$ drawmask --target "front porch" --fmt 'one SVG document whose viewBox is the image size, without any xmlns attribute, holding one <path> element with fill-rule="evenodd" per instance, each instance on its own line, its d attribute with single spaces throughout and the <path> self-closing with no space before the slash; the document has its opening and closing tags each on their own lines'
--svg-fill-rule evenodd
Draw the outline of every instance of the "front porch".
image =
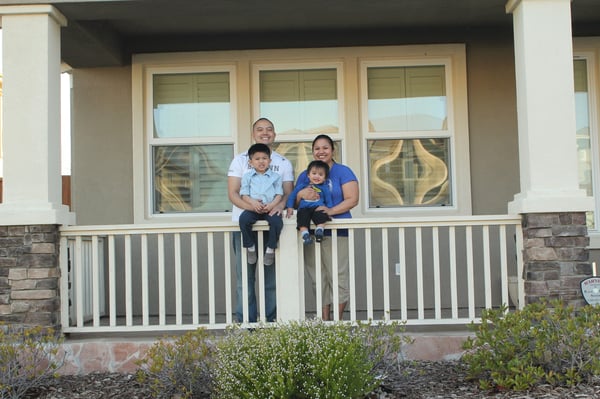
<svg viewBox="0 0 600 399">
<path fill-rule="evenodd" d="M 197 328 L 222 329 L 235 322 L 235 268 L 230 235 L 238 229 L 233 223 L 205 223 L 164 226 L 74 226 L 61 228 L 61 292 L 68 293 L 61 296 L 61 322 L 64 333 L 105 333 L 188 330 Z M 499 216 L 479 216 L 388 220 L 362 219 L 331 223 L 334 236 L 339 228 L 349 228 L 350 301 L 344 318 L 351 321 L 406 321 L 407 325 L 433 326 L 462 325 L 478 321 L 481 309 L 509 304 L 509 276 L 523 276 L 521 222 L 519 217 Z M 314 317 L 321 306 L 320 294 L 315 294 L 308 277 L 304 278 L 303 245 L 295 229 L 295 220 L 288 219 L 282 234 L 276 260 L 278 320 L 285 321 Z M 264 320 L 264 271 L 259 266 L 257 280 L 259 319 Z M 523 279 L 518 279 L 520 304 L 524 302 Z M 334 259 L 338 253 L 334 245 Z M 263 223 L 258 229 L 266 229 Z"/>
<path fill-rule="evenodd" d="M 69 362 L 63 373 L 85 373 L 97 370 L 132 372 L 136 368 L 135 361 L 159 336 L 202 327 L 218 332 L 235 322 L 235 278 L 234 253 L 231 247 L 231 234 L 239 229 L 232 223 L 207 223 L 164 226 L 73 226 L 60 228 L 61 293 L 61 325 L 68 338 L 65 347 L 76 361 Z M 415 338 L 414 344 L 404 349 L 407 359 L 436 360 L 456 358 L 462 351 L 461 346 L 468 335 L 466 324 L 479 321 L 481 309 L 509 304 L 514 310 L 517 296 L 520 304 L 524 304 L 524 280 L 516 276 L 523 276 L 521 217 L 503 216 L 457 217 L 385 220 L 357 219 L 329 224 L 334 229 L 349 228 L 351 296 L 343 319 L 350 321 L 406 321 L 408 334 Z M 296 232 L 294 219 L 286 220 L 276 259 L 278 320 L 282 321 L 316 317 L 321 299 L 312 288 L 310 279 L 304 274 L 303 245 Z M 264 279 L 262 268 L 258 268 L 257 287 L 259 318 L 264 319 Z M 516 293 L 509 296 L 509 281 L 518 281 L 514 286 Z M 264 230 L 266 225 L 260 222 L 256 229 Z"/>
</svg>

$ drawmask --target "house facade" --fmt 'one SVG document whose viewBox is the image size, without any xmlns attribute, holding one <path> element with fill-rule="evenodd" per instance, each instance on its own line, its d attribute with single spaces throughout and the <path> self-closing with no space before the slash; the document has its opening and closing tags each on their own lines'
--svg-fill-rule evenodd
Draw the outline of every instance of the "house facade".
<svg viewBox="0 0 600 399">
<path fill-rule="evenodd" d="M 580 280 L 591 275 L 600 244 L 600 52 L 600 4 L 594 0 L 444 0 L 263 2 L 153 1 L 120 1 L 0 1 L 3 35 L 3 202 L 0 206 L 0 318 L 13 322 L 61 325 L 69 332 L 84 332 L 88 315 L 81 304 L 89 297 L 93 330 L 135 331 L 135 317 L 142 317 L 141 326 L 165 326 L 173 316 L 176 326 L 222 326 L 231 322 L 230 232 L 235 230 L 227 197 L 226 175 L 230 159 L 251 145 L 251 125 L 259 116 L 273 120 L 277 134 L 276 150 L 292 160 L 297 176 L 311 159 L 310 142 L 320 132 L 330 135 L 337 144 L 337 159 L 352 168 L 360 181 L 360 205 L 353 211 L 356 233 L 356 279 L 382 282 L 356 288 L 351 319 L 383 317 L 397 310 L 397 320 L 410 317 L 427 325 L 427 311 L 438 321 L 447 308 L 456 323 L 475 319 L 478 297 L 485 308 L 507 302 L 507 274 L 516 274 L 521 288 L 520 305 L 544 297 L 561 297 L 581 305 Z M 278 273 L 280 318 L 299 319 L 321 298 L 306 299 L 310 291 L 301 267 L 301 251 L 291 221 L 282 237 Z M 72 75 L 72 149 L 71 208 L 61 205 L 59 77 L 62 70 Z M 84 262 L 86 241 L 91 243 L 90 288 L 84 291 L 85 276 L 70 274 Z M 458 281 L 448 291 L 428 299 L 423 291 L 437 292 L 446 281 Z M 197 288 L 194 282 L 205 277 L 226 283 Z M 207 296 L 206 323 L 199 320 L 204 292 Z M 207 261 L 207 271 L 185 268 L 201 261 Z M 388 288 L 389 274 L 398 276 L 400 286 Z M 222 299 L 211 300 L 223 288 Z M 460 242 L 459 254 L 450 243 Z M 103 314 L 111 319 L 103 327 Z"/>
</svg>

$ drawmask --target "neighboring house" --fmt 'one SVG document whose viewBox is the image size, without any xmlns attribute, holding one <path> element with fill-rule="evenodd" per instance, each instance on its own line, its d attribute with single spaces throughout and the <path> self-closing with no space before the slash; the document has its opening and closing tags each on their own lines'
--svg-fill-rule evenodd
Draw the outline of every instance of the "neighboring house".
<svg viewBox="0 0 600 399">
<path fill-rule="evenodd" d="M 353 212 L 355 237 L 356 285 L 350 318 L 408 319 L 415 324 L 457 324 L 476 319 L 481 308 L 507 303 L 507 274 L 518 274 L 526 303 L 544 297 L 562 297 L 581 305 L 580 280 L 592 274 L 591 260 L 600 259 L 600 195 L 600 3 L 596 0 L 546 0 L 244 1 L 95 1 L 1 2 L 4 55 L 4 200 L 0 208 L 0 224 L 6 226 L 0 245 L 0 319 L 21 322 L 61 323 L 66 332 L 183 329 L 202 324 L 217 329 L 231 322 L 232 290 L 228 233 L 233 231 L 226 192 L 227 167 L 231 158 L 251 145 L 250 126 L 261 115 L 276 123 L 278 150 L 294 162 L 297 175 L 311 158 L 310 143 L 317 133 L 327 133 L 338 143 L 339 159 L 355 171 L 360 181 L 360 204 Z M 283 319 L 301 318 L 321 300 L 305 288 L 296 234 L 291 223 L 282 237 L 279 309 Z M 60 205 L 59 82 L 61 62 L 72 69 L 72 209 Z M 71 275 L 71 292 L 66 277 L 67 266 L 87 263 L 87 275 Z M 60 258 L 63 269 L 61 292 L 56 285 Z M 22 235 L 24 250 L 11 249 Z M 62 294 L 62 321 L 56 297 Z"/>
</svg>

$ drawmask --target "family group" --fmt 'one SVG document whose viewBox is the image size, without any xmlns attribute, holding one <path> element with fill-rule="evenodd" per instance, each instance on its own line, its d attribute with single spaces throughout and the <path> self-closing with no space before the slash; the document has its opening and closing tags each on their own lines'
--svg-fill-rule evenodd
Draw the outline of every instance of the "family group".
<svg viewBox="0 0 600 399">
<path fill-rule="evenodd" d="M 272 149 L 276 136 L 274 125 L 268 118 L 260 118 L 252 125 L 252 136 L 254 143 L 247 151 L 236 156 L 231 163 L 228 172 L 228 196 L 233 205 L 232 220 L 239 223 L 240 231 L 233 234 L 233 246 L 236 259 L 237 292 L 236 315 L 239 322 L 243 322 L 242 289 L 242 247 L 246 250 L 248 273 L 248 321 L 257 322 L 256 296 L 254 290 L 258 251 L 263 251 L 258 246 L 257 233 L 252 226 L 259 220 L 266 220 L 270 228 L 266 232 L 264 253 L 265 305 L 267 321 L 276 321 L 275 251 L 283 225 L 283 217 L 291 218 L 296 212 L 297 228 L 304 244 L 304 264 L 315 287 L 315 250 L 321 251 L 322 320 L 330 320 L 333 292 L 337 288 L 339 297 L 338 313 L 341 320 L 349 295 L 348 245 L 347 230 L 340 229 L 337 233 L 338 263 L 338 287 L 333 287 L 331 247 L 331 231 L 324 228 L 326 223 L 334 218 L 351 218 L 350 210 L 358 204 L 359 198 L 358 180 L 350 168 L 334 160 L 335 144 L 331 137 L 321 134 L 312 141 L 313 160 L 294 182 L 293 166 L 289 160 Z M 315 227 L 311 230 L 311 220 Z"/>
</svg>

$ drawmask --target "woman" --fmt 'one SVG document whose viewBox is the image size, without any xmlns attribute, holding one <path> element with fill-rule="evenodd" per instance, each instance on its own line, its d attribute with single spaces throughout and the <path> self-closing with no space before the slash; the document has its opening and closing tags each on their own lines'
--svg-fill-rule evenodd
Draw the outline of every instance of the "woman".
<svg viewBox="0 0 600 399">
<path fill-rule="evenodd" d="M 332 207 L 321 206 L 316 209 L 325 211 L 331 218 L 351 218 L 350 210 L 358 204 L 359 196 L 358 181 L 352 170 L 346 166 L 335 162 L 333 158 L 334 150 L 334 142 L 328 135 L 319 135 L 313 140 L 312 145 L 313 158 L 327 163 L 330 168 L 328 182 L 332 196 Z M 319 244 L 305 246 L 304 257 L 306 267 L 315 287 L 315 261 L 314 250 L 315 246 L 321 250 L 322 313 L 322 320 L 330 320 L 331 305 L 333 301 L 332 254 L 332 241 L 329 237 Z M 338 266 L 339 319 L 342 319 L 344 310 L 349 298 L 348 230 L 337 230 Z M 320 194 L 308 187 L 299 191 L 296 200 L 296 204 L 301 200 L 317 200 Z M 298 178 L 296 185 L 302 184 L 308 185 L 308 178 L 305 171 Z M 326 235 L 331 236 L 331 231 L 327 230 Z"/>
</svg>

